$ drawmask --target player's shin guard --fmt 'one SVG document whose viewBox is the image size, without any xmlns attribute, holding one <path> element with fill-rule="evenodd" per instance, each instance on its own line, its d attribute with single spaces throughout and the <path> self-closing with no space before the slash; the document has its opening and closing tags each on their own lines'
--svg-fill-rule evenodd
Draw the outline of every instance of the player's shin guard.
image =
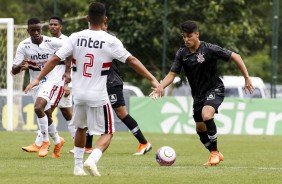
<svg viewBox="0 0 282 184">
<path fill-rule="evenodd" d="M 207 149 L 210 151 L 211 149 L 211 143 L 207 133 L 207 131 L 203 131 L 205 132 L 197 132 L 198 136 L 199 134 L 200 140 L 202 143 L 206 148 Z"/>
<path fill-rule="evenodd" d="M 54 123 L 54 121 L 52 124 L 48 126 L 48 130 L 49 136 L 53 139 L 55 144 L 59 144 L 60 142 L 60 138 L 58 132 Z"/>
<path fill-rule="evenodd" d="M 40 127 L 41 128 L 39 128 L 42 134 L 42 137 L 43 141 L 47 142 L 49 141 L 48 130 L 48 119 L 46 115 L 44 117 L 40 118 L 38 118 L 38 123 Z"/>
<path fill-rule="evenodd" d="M 139 127 L 136 121 L 128 114 L 125 118 L 122 119 L 122 121 L 129 129 L 139 142 L 141 144 L 146 144 L 147 142 L 147 141 L 144 136 L 140 129 L 139 128 Z"/>
<path fill-rule="evenodd" d="M 215 124 L 213 117 L 212 119 L 210 119 L 206 121 L 204 121 L 206 125 L 207 129 L 207 134 L 211 144 L 210 147 L 211 145 L 210 151 L 217 151 L 217 128 Z"/>
</svg>

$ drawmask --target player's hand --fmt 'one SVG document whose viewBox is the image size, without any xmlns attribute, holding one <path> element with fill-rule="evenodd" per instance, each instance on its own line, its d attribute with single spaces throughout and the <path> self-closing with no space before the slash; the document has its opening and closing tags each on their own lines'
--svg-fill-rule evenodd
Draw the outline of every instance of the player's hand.
<svg viewBox="0 0 282 184">
<path fill-rule="evenodd" d="M 13 76 L 19 73 L 24 70 L 27 70 L 28 68 L 28 61 L 24 60 L 18 65 L 13 65 L 12 70 L 10 72 L 11 75 Z"/>
<path fill-rule="evenodd" d="M 245 85 L 243 89 L 244 89 L 245 93 L 247 93 L 247 89 L 251 95 L 252 93 L 253 95 L 254 88 L 252 84 L 251 80 L 248 76 L 246 79 L 245 77 Z"/>
<path fill-rule="evenodd" d="M 24 60 L 20 65 L 21 68 L 20 71 L 28 70 L 29 68 L 28 61 Z"/>
<path fill-rule="evenodd" d="M 65 82 L 65 84 L 67 84 L 71 82 L 71 74 L 67 72 L 63 74 L 62 78 Z"/>
<path fill-rule="evenodd" d="M 161 84 L 156 80 L 155 80 L 151 82 L 153 86 L 153 88 L 152 89 L 157 93 L 160 95 L 161 96 L 159 97 L 164 96 L 164 90 Z"/>
<path fill-rule="evenodd" d="M 153 90 L 149 95 L 150 98 L 154 100 L 157 100 L 162 97 L 161 96 L 160 94 Z"/>
<path fill-rule="evenodd" d="M 28 85 L 25 89 L 24 91 L 26 95 L 34 86 L 35 86 L 39 84 L 40 81 L 37 79 L 36 79 Z"/>
<path fill-rule="evenodd" d="M 149 98 L 150 97 L 154 100 L 156 100 L 162 97 L 163 95 L 163 88 L 161 87 L 157 87 L 159 88 L 151 88 L 154 90 L 149 94 Z"/>
<path fill-rule="evenodd" d="M 64 90 L 64 97 L 68 97 L 70 95 L 71 91 L 67 84 L 64 84 L 64 88 L 63 86 Z"/>
</svg>

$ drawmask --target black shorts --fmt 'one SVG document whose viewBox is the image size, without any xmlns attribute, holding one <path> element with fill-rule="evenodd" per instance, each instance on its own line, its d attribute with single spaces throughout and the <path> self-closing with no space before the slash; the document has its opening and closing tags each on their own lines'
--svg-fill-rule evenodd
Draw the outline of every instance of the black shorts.
<svg viewBox="0 0 282 184">
<path fill-rule="evenodd" d="M 113 108 L 116 108 L 121 106 L 125 106 L 125 102 L 123 94 L 123 85 L 117 85 L 119 86 L 108 87 L 107 89 L 109 97 L 110 102 Z"/>
<path fill-rule="evenodd" d="M 193 108 L 194 113 L 193 117 L 196 123 L 197 122 L 203 122 L 202 115 L 202 108 L 206 105 L 212 106 L 215 110 L 215 113 L 218 113 L 218 109 L 219 107 L 222 103 L 224 99 L 224 88 L 222 85 L 221 87 L 214 89 L 208 92 L 206 96 L 202 98 L 198 99 L 194 99 Z"/>
</svg>

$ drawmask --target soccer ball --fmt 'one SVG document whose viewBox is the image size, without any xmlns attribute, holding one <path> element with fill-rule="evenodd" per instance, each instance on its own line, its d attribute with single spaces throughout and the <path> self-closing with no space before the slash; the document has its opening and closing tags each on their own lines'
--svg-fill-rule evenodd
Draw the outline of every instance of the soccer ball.
<svg viewBox="0 0 282 184">
<path fill-rule="evenodd" d="M 174 149 L 168 146 L 162 146 L 164 147 L 159 148 L 156 154 L 156 161 L 162 166 L 170 166 L 175 162 L 176 158 L 176 153 Z"/>
</svg>

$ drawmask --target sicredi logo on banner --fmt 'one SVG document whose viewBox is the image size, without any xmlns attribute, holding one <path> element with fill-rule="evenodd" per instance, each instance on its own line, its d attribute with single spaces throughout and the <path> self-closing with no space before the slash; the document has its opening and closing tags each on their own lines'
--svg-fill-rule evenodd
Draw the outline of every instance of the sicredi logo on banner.
<svg viewBox="0 0 282 184">
<path fill-rule="evenodd" d="M 242 99 L 226 98 L 219 109 L 219 113 L 215 115 L 215 121 L 217 125 L 218 134 L 238 134 L 261 135 L 282 135 L 282 112 L 279 107 L 282 101 L 269 99 Z M 192 109 L 193 102 L 191 98 L 187 97 L 165 97 L 158 101 L 153 101 L 147 98 L 131 98 L 130 107 L 135 107 L 130 109 L 132 116 L 136 117 L 142 126 L 142 130 L 149 132 L 184 134 L 195 134 L 195 123 L 193 119 L 193 107 Z M 145 117 L 144 114 L 148 114 Z"/>
</svg>

